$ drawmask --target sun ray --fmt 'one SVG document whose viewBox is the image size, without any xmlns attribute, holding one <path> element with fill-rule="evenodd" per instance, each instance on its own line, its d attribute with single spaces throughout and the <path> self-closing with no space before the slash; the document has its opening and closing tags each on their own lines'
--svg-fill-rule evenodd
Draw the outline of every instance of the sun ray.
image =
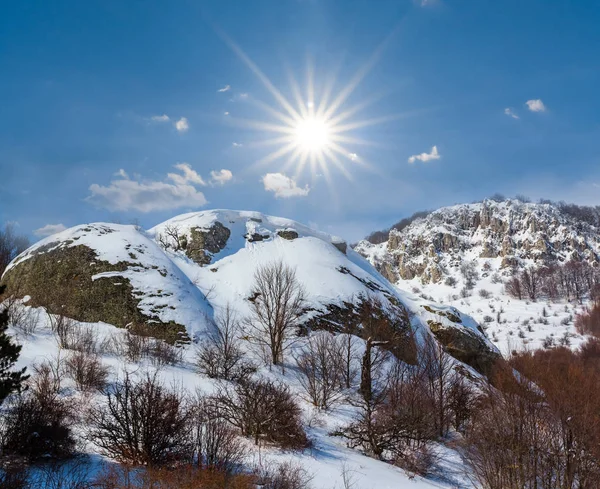
<svg viewBox="0 0 600 489">
<path fill-rule="evenodd" d="M 281 125 L 254 120 L 234 117 L 230 117 L 228 121 L 227 120 L 228 125 L 236 126 L 279 133 L 292 134 L 294 133 L 294 128 L 289 126 Z"/>
<path fill-rule="evenodd" d="M 315 110 L 314 105 L 315 102 L 314 97 L 314 68 L 311 60 L 309 58 L 307 69 L 307 100 L 306 104 L 308 109 L 308 118 L 314 118 L 315 114 Z"/>
<path fill-rule="evenodd" d="M 263 166 L 281 158 L 287 154 L 293 151 L 296 147 L 295 143 L 292 142 L 283 147 L 278 150 L 271 153 L 255 163 L 256 166 Z"/>
<path fill-rule="evenodd" d="M 294 124 L 296 121 L 289 116 L 275 109 L 266 103 L 259 100 L 251 99 L 250 103 L 258 107 L 262 110 L 270 114 L 285 124 L 289 126 Z"/>
<path fill-rule="evenodd" d="M 253 72 L 259 79 L 267 89 L 281 105 L 290 115 L 292 118 L 296 119 L 300 117 L 298 113 L 281 93 L 272 83 L 270 80 L 260 69 L 245 53 L 231 38 L 221 31 L 221 36 L 228 45 Z"/>
<path fill-rule="evenodd" d="M 289 84 L 288 91 L 279 90 L 258 66 L 236 43 L 222 32 L 222 38 L 254 74 L 274 98 L 275 103 L 269 104 L 252 97 L 248 100 L 262 111 L 267 120 L 256 120 L 240 118 L 229 118 L 229 124 L 273 135 L 247 144 L 250 148 L 272 147 L 270 151 L 250 167 L 263 166 L 278 162 L 282 171 L 293 171 L 295 179 L 308 169 L 312 175 L 314 181 L 321 176 L 334 191 L 332 170 L 349 180 L 353 180 L 352 169 L 360 167 L 372 169 L 371 165 L 361 156 L 356 153 L 354 147 L 358 145 L 380 147 L 378 143 L 361 137 L 361 129 L 409 116 L 410 112 L 379 117 L 365 112 L 389 92 L 372 94 L 361 100 L 349 102 L 357 88 L 379 60 L 395 29 L 375 50 L 365 63 L 336 91 L 337 81 L 342 63 L 342 57 L 335 61 L 333 70 L 325 79 L 324 83 L 316 79 L 313 59 L 308 57 L 305 78 L 295 76 L 288 64 L 284 66 Z M 284 94 L 289 94 L 289 101 Z"/>
<path fill-rule="evenodd" d="M 306 107 L 305 102 L 302 97 L 301 91 L 297 81 L 290 68 L 288 66 L 287 71 L 291 89 L 302 117 L 304 118 L 308 117 L 308 112 Z"/>
</svg>

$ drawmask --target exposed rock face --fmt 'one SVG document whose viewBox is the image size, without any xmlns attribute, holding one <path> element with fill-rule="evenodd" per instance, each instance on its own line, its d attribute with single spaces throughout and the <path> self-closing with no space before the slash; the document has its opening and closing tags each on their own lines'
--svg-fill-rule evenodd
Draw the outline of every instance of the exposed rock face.
<svg viewBox="0 0 600 489">
<path fill-rule="evenodd" d="M 226 245 L 231 233 L 229 229 L 217 221 L 210 227 L 205 229 L 197 227 L 190 229 L 190 237 L 187 241 L 187 245 L 184 247 L 186 255 L 196 263 L 200 265 L 207 265 L 211 263 L 212 255 L 221 251 Z"/>
<path fill-rule="evenodd" d="M 332 243 L 341 253 L 346 254 L 347 252 L 347 244 L 343 239 L 335 237 L 332 238 Z"/>
<path fill-rule="evenodd" d="M 450 308 L 441 309 L 430 306 L 423 306 L 428 314 L 427 324 L 435 337 L 445 348 L 449 354 L 486 375 L 490 373 L 494 364 L 502 357 L 494 346 L 486 340 L 480 327 L 471 320 L 471 324 L 465 325 L 465 318 L 457 311 Z"/>
<path fill-rule="evenodd" d="M 171 300 L 172 293 L 165 284 L 173 278 L 171 272 L 157 264 L 144 263 L 143 256 L 146 250 L 143 245 L 123 244 L 121 255 L 130 259 L 108 261 L 101 259 L 96 251 L 86 244 L 76 244 L 82 236 L 75 233 L 70 240 L 52 242 L 31 250 L 26 257 L 17 261 L 2 277 L 2 282 L 6 284 L 9 292 L 19 297 L 30 296 L 28 304 L 38 307 L 42 306 L 50 313 L 63 315 L 80 321 L 91 322 L 105 322 L 119 327 L 135 329 L 136 333 L 152 336 L 172 342 L 189 340 L 184 326 L 166 318 L 164 313 L 165 301 Z M 156 289 L 142 292 L 131 283 L 141 274 L 158 277 L 154 281 Z M 92 225 L 81 229 L 81 233 L 108 235 L 117 232 L 109 228 Z"/>
<path fill-rule="evenodd" d="M 282 238 L 290 241 L 298 238 L 299 234 L 295 231 L 290 229 L 285 229 L 287 230 L 279 230 L 277 231 L 277 235 Z"/>
<path fill-rule="evenodd" d="M 355 249 L 369 259 L 375 245 L 383 248 L 383 254 L 377 253 L 378 261 L 370 260 L 394 282 L 400 279 L 408 280 L 418 277 L 425 283 L 442 281 L 451 269 L 459 267 L 466 254 L 484 259 L 498 259 L 498 266 L 502 268 L 517 268 L 531 261 L 538 264 L 559 263 L 571 260 L 584 260 L 592 264 L 599 262 L 600 248 L 600 228 L 565 213 L 557 205 L 524 203 L 514 199 L 502 202 L 488 201 L 481 203 L 461 205 L 439 209 L 422 218 L 416 220 L 400 231 L 391 230 L 386 244 L 372 245 L 361 241 Z"/>
<path fill-rule="evenodd" d="M 415 364 L 417 360 L 417 348 L 413 336 L 408 312 L 404 306 L 397 301 L 390 307 L 386 307 L 381 303 L 364 296 L 355 297 L 355 302 L 345 302 L 341 305 L 331 304 L 325 306 L 325 311 L 318 311 L 313 318 L 303 325 L 303 332 L 305 333 L 310 330 L 325 330 L 337 333 L 350 333 L 366 339 L 371 336 L 374 340 L 389 342 L 385 348 L 392 352 L 398 359 L 410 364 Z"/>
</svg>

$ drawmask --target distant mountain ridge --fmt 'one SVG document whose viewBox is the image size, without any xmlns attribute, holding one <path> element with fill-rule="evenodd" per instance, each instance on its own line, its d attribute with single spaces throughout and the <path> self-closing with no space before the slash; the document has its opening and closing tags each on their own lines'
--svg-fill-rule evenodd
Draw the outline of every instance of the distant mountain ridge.
<svg viewBox="0 0 600 489">
<path fill-rule="evenodd" d="M 451 270 L 460 266 L 460 262 L 466 260 L 493 260 L 497 262 L 499 272 L 506 272 L 532 265 L 562 264 L 570 260 L 585 262 L 597 268 L 600 258 L 600 211 L 596 208 L 574 206 L 546 201 L 539 203 L 524 202 L 515 198 L 503 201 L 486 200 L 480 203 L 464 204 L 441 208 L 413 220 L 399 230 L 392 228 L 389 232 L 388 240 L 377 244 L 364 240 L 355 245 L 355 250 L 365 256 L 385 276 L 394 283 L 400 280 L 420 279 L 422 283 L 438 283 L 451 274 Z"/>
</svg>

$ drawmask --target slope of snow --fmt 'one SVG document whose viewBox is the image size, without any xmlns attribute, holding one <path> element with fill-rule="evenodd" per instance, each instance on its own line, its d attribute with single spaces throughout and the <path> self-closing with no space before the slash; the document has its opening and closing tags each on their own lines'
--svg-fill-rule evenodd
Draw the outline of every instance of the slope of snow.
<svg viewBox="0 0 600 489">
<path fill-rule="evenodd" d="M 359 451 L 347 448 L 343 439 L 329 435 L 331 431 L 344 425 L 351 421 L 355 408 L 343 403 L 326 413 L 315 412 L 302 393 L 296 374 L 293 369 L 286 369 L 286 373 L 263 367 L 258 374 L 285 382 L 290 388 L 303 410 L 308 434 L 314 446 L 302 452 L 283 451 L 273 447 L 262 447 L 258 450 L 249 440 L 247 444 L 249 451 L 246 462 L 249 467 L 277 464 L 287 461 L 304 468 L 312 479 L 309 488 L 314 489 L 344 489 L 343 474 L 345 470 L 355 489 L 431 489 L 435 488 L 458 489 L 469 489 L 473 487 L 466 476 L 468 472 L 457 453 L 439 444 L 433 448 L 441 455 L 436 478 L 426 479 L 410 474 L 401 469 L 366 456 Z M 183 345 L 183 361 L 175 366 L 154 367 L 148 359 L 138 363 L 131 363 L 112 353 L 103 353 L 99 356 L 103 364 L 111 369 L 109 382 L 114 382 L 127 371 L 131 374 L 143 376 L 147 372 L 156 372 L 165 385 L 181 386 L 193 397 L 198 389 L 205 394 L 213 393 L 217 385 L 215 381 L 196 373 L 194 365 L 196 345 Z M 19 331 L 11 330 L 23 346 L 17 367 L 27 367 L 30 371 L 33 365 L 48 361 L 55 365 L 69 357 L 69 350 L 60 349 L 55 336 L 51 331 L 46 313 L 41 309 L 23 308 L 40 317 L 37 329 L 32 335 L 22 336 Z M 83 394 L 77 391 L 73 381 L 63 377 L 61 395 L 70 400 L 82 416 L 93 403 L 102 402 L 101 394 Z M 121 329 L 102 323 L 76 323 L 77 328 L 91 327 L 98 334 L 98 342 L 124 334 Z M 99 471 L 102 465 L 111 462 L 95 454 L 95 447 L 87 442 L 84 450 L 92 456 L 89 460 L 91 474 Z M 83 434 L 86 426 L 81 421 L 74 426 L 76 432 Z M 294 348 L 303 349 L 302 340 Z"/>
<path fill-rule="evenodd" d="M 417 219 L 401 231 L 391 230 L 388 242 L 377 244 L 361 241 L 354 249 L 381 271 L 400 289 L 410 291 L 421 298 L 453 306 L 474 318 L 484 329 L 489 339 L 506 355 L 514 350 L 535 349 L 550 345 L 564 344 L 576 348 L 587 339 L 576 332 L 574 325 L 576 315 L 584 310 L 587 305 L 577 303 L 518 300 L 507 295 L 503 283 L 511 275 L 513 266 L 519 269 L 551 262 L 563 263 L 571 259 L 582 260 L 598 266 L 600 254 L 600 230 L 592 225 L 565 214 L 556 205 L 525 203 L 515 200 L 503 202 L 486 201 L 481 203 L 456 205 L 439 209 L 422 218 Z M 460 271 L 461 264 L 473 262 L 479 275 L 469 297 L 462 297 L 461 291 L 465 285 L 465 280 Z"/>
<path fill-rule="evenodd" d="M 97 259 L 111 264 L 126 263 L 128 268 L 124 271 L 107 272 L 94 275 L 93 279 L 104 277 L 114 277 L 117 284 L 119 277 L 129 279 L 135 294 L 140 297 L 139 310 L 150 317 L 156 315 L 164 322 L 172 321 L 185 325 L 191 335 L 205 331 L 207 322 L 206 317 L 212 315 L 212 309 L 199 289 L 177 268 L 156 243 L 137 230 L 135 226 L 103 223 L 95 223 L 74 227 L 41 240 L 17 257 L 8 267 L 7 271 L 18 264 L 37 255 L 49 252 L 58 248 L 66 248 L 81 245 L 87 246 L 97 254 Z"/>
<path fill-rule="evenodd" d="M 83 244 L 97 252 L 98 258 L 114 264 L 125 261 L 128 270 L 99 275 L 129 278 L 135 290 L 143 293 L 142 308 L 149 311 L 159 307 L 163 321 L 173 320 L 186 326 L 191 336 L 198 340 L 204 333 L 208 318 L 229 304 L 243 319 L 249 312 L 247 299 L 252 288 L 255 270 L 260 266 L 278 259 L 296 269 L 297 277 L 306 290 L 309 304 L 315 311 L 324 310 L 329 305 L 352 301 L 360 295 L 377 295 L 386 305 L 389 296 L 403 303 L 411 313 L 412 326 L 423 335 L 428 333 L 427 320 L 431 315 L 421 306 L 433 304 L 415 292 L 403 292 L 392 285 L 365 259 L 338 238 L 316 231 L 290 220 L 267 216 L 255 212 L 218 210 L 186 214 L 169 220 L 143 233 L 132 226 L 97 224 L 76 227 L 42 240 L 16 259 L 12 266 L 52 249 Z M 304 410 L 308 433 L 315 447 L 302 453 L 286 452 L 273 448 L 252 449 L 248 463 L 290 460 L 302 465 L 314 477 L 311 486 L 315 489 L 343 489 L 342 472 L 347 467 L 356 489 L 429 488 L 471 488 L 464 474 L 465 470 L 456 452 L 440 445 L 435 448 L 443 454 L 437 480 L 410 476 L 400 469 L 365 456 L 358 451 L 347 448 L 343 439 L 331 436 L 330 432 L 350 422 L 356 408 L 344 402 L 328 413 L 316 413 L 304 397 L 294 367 L 286 368 L 285 373 L 263 367 L 258 374 L 278 379 L 289 386 Z M 194 229 L 208 229 L 218 221 L 232 232 L 222 249 L 210 257 L 210 264 L 201 266 L 190 259 L 183 250 L 163 249 L 159 237 L 169 227 L 187 235 Z M 196 373 L 194 366 L 196 344 L 185 345 L 182 364 L 160 368 L 159 373 L 167 385 L 180 385 L 193 394 L 197 388 L 209 394 L 215 388 L 214 381 Z M 29 367 L 42 359 L 68 355 L 66 351 L 60 350 L 44 319 L 46 314 L 42 311 L 38 332 L 22 339 L 24 347 L 18 364 Z M 124 359 L 109 353 L 102 353 L 102 362 L 112 367 L 111 380 L 115 379 L 125 369 L 139 371 L 155 368 L 147 359 L 140 364 L 127 364 Z M 121 335 L 123 331 L 110 325 L 95 322 L 92 326 L 102 338 Z M 461 317 L 464 328 L 478 329 L 475 321 L 457 311 L 447 309 Z M 63 394 L 76 400 L 81 397 L 67 381 Z M 280 230 L 295 231 L 298 236 L 292 240 L 278 236 Z M 243 348 L 258 361 L 258 354 L 244 341 Z M 293 345 L 296 350 L 304 349 L 306 339 L 302 338 Z M 157 289 L 168 292 L 167 297 L 154 297 Z M 365 346 L 361 339 L 357 339 L 359 352 Z M 251 235 L 261 235 L 261 240 L 248 240 Z M 94 446 L 87 446 L 91 454 Z"/>
</svg>

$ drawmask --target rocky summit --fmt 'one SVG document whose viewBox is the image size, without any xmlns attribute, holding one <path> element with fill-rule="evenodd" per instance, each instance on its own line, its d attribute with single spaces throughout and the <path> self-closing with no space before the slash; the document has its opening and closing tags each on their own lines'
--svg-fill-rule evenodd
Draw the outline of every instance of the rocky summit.
<svg viewBox="0 0 600 489">
<path fill-rule="evenodd" d="M 600 213 L 595 209 L 552 203 L 533 203 L 513 199 L 500 202 L 488 200 L 478 203 L 457 205 L 441 208 L 415 220 L 401 230 L 390 229 L 388 241 L 375 245 L 365 240 L 356 245 L 355 250 L 367 258 L 391 281 L 418 279 L 424 284 L 441 282 L 466 260 L 476 260 L 478 269 L 483 269 L 486 261 L 496 263 L 498 270 L 506 275 L 529 265 L 539 266 L 564 263 L 571 261 L 585 262 L 595 267 L 600 263 Z"/>
</svg>

